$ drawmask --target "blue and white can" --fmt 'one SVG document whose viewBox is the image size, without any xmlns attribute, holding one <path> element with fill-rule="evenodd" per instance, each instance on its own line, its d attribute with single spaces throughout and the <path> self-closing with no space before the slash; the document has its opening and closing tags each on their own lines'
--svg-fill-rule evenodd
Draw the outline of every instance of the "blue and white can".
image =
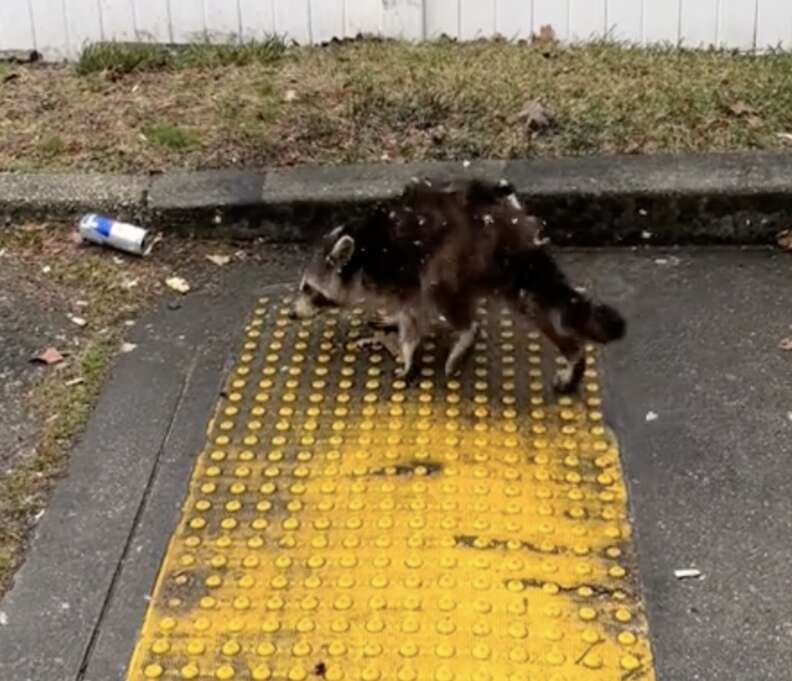
<svg viewBox="0 0 792 681">
<path fill-rule="evenodd" d="M 78 227 L 79 234 L 82 239 L 98 244 L 112 247 L 135 255 L 144 256 L 149 254 L 153 245 L 153 236 L 150 231 L 138 226 L 117 221 L 105 216 L 97 214 L 88 214 L 81 218 Z"/>
</svg>

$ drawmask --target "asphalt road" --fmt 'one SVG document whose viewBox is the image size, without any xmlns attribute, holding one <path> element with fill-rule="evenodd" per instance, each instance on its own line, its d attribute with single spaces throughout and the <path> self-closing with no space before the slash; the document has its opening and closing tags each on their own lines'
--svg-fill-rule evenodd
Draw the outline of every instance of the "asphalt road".
<svg viewBox="0 0 792 681">
<path fill-rule="evenodd" d="M 789 292 L 792 281 L 792 257 L 776 251 L 685 250 L 677 251 L 610 252 L 572 256 L 575 273 L 623 309 L 630 321 L 629 340 L 608 352 L 606 367 L 606 412 L 619 437 L 629 483 L 645 597 L 648 607 L 659 681 L 785 681 L 792 678 L 792 376 L 792 353 L 779 350 L 779 342 L 792 334 L 792 307 Z M 678 581 L 673 570 L 693 567 L 703 572 L 700 580 Z"/>
<path fill-rule="evenodd" d="M 792 353 L 779 350 L 779 341 L 792 334 L 792 307 L 789 302 L 792 256 L 771 250 L 661 250 L 568 252 L 563 257 L 576 281 L 623 309 L 630 323 L 628 339 L 605 352 L 606 416 L 620 438 L 659 681 L 788 681 L 792 667 L 792 404 Z M 300 261 L 290 253 L 267 265 L 233 272 L 210 293 L 197 296 L 175 315 L 161 308 L 140 324 L 139 348 L 151 351 L 122 357 L 73 460 L 72 476 L 64 481 L 41 525 L 31 557 L 1 606 L 9 625 L 0 628 L 0 679 L 50 678 L 120 680 L 164 545 L 176 519 L 182 493 L 233 344 L 256 288 L 293 278 Z M 93 484 L 125 474 L 125 486 L 109 497 L 83 485 L 77 473 L 91 470 Z M 156 387 L 151 399 L 136 401 L 128 386 L 145 384 L 147 374 Z M 83 578 L 92 540 L 103 544 L 102 561 L 92 561 L 90 584 Z M 698 568 L 703 578 L 681 582 L 673 574 L 679 568 Z M 103 503 L 113 510 L 100 524 L 86 525 L 84 514 L 101 517 Z M 107 457 L 98 462 L 91 454 L 99 442 Z M 73 499 L 81 494 L 94 505 L 85 509 Z M 69 613 L 61 613 L 59 601 L 71 603 Z M 61 556 L 60 570 L 46 568 Z M 143 441 L 148 458 L 138 457 Z M 126 422 L 137 427 L 123 433 Z"/>
</svg>

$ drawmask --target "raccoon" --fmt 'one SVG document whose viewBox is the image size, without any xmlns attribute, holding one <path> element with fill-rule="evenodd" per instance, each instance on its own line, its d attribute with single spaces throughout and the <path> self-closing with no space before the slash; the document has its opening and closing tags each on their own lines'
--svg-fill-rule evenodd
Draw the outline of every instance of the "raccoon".
<svg viewBox="0 0 792 681">
<path fill-rule="evenodd" d="M 572 287 L 547 248 L 539 220 L 525 212 L 512 186 L 505 180 L 495 183 L 476 180 L 460 184 L 441 184 L 425 179 L 411 182 L 398 201 L 375 208 L 357 223 L 334 229 L 319 241 L 303 273 L 293 316 L 306 319 L 326 306 L 362 306 L 371 310 L 386 310 L 380 324 L 397 330 L 403 376 L 411 375 L 415 352 L 431 324 L 442 320 L 456 335 L 444 367 L 448 376 L 454 375 L 476 339 L 475 303 L 480 296 L 501 298 L 531 321 L 556 346 L 566 361 L 555 377 L 555 388 L 562 393 L 576 392 L 585 370 L 583 347 L 588 342 L 606 344 L 622 339 L 626 332 L 626 321 L 613 307 L 594 302 Z"/>
</svg>

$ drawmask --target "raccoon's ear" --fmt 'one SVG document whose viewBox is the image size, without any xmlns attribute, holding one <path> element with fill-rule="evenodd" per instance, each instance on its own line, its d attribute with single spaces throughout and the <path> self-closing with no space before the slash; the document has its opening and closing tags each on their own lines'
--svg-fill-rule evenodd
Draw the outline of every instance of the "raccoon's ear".
<svg viewBox="0 0 792 681">
<path fill-rule="evenodd" d="M 341 268 L 348 264 L 354 254 L 355 244 L 354 238 L 348 235 L 344 235 L 336 242 L 333 248 L 327 257 L 327 262 L 335 268 Z"/>
</svg>

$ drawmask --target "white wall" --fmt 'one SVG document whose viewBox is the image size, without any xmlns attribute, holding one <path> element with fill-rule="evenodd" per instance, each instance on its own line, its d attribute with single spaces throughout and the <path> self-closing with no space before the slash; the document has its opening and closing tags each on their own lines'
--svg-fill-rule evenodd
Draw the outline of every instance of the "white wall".
<svg viewBox="0 0 792 681">
<path fill-rule="evenodd" d="M 444 33 L 464 40 L 490 36 L 498 33 L 510 38 L 526 38 L 545 24 L 552 25 L 559 39 L 575 41 L 608 35 L 616 39 L 643 43 L 666 42 L 696 47 L 713 45 L 745 49 L 792 46 L 792 0 L 0 0 L 0 50 L 36 48 L 49 59 L 74 58 L 86 42 L 102 40 L 188 42 L 197 38 L 221 41 L 241 35 L 248 40 L 274 31 L 300 42 L 321 42 L 336 36 L 353 36 L 362 32 L 417 39 L 432 38 Z"/>
</svg>

